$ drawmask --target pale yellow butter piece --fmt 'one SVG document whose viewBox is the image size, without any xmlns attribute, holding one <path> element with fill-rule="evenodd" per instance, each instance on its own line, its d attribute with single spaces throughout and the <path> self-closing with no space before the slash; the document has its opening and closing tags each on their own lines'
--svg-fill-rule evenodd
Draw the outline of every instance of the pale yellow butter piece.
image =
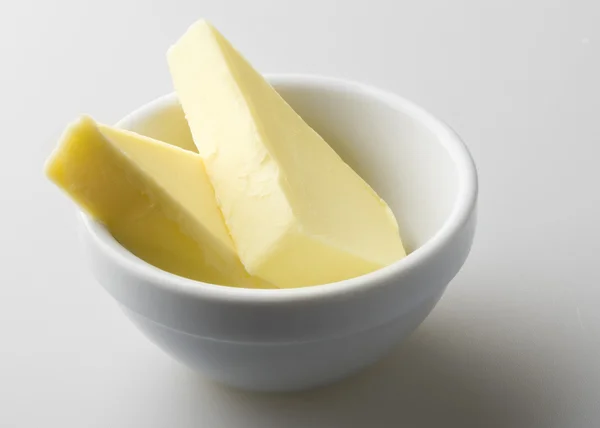
<svg viewBox="0 0 600 428">
<path fill-rule="evenodd" d="M 190 28 L 168 52 L 168 60 L 175 88 L 187 118 L 197 148 L 204 161 L 219 203 L 241 259 L 249 272 L 280 287 L 298 287 L 332 282 L 365 274 L 394 262 L 405 255 L 394 216 L 386 204 L 280 96 L 268 83 L 230 44 L 217 30 L 205 21 L 199 21 Z"/>
<path fill-rule="evenodd" d="M 47 176 L 60 187 L 91 216 L 103 223 L 121 244 L 142 259 L 163 270 L 189 278 L 216 284 L 244 287 L 270 287 L 266 283 L 249 275 L 241 263 L 216 202 L 212 186 L 206 174 L 202 159 L 197 154 L 144 136 L 95 123 L 91 118 L 84 116 L 67 127 L 55 151 L 46 164 Z"/>
</svg>

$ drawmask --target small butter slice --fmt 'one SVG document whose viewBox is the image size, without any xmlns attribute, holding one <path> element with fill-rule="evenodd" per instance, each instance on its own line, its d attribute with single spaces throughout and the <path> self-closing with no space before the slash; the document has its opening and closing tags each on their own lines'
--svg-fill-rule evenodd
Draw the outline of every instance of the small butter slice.
<svg viewBox="0 0 600 428">
<path fill-rule="evenodd" d="M 168 52 L 169 66 L 176 91 L 187 118 L 195 144 L 204 161 L 222 211 L 242 261 L 250 273 L 283 288 L 315 285 L 346 279 L 367 273 L 392 263 L 405 255 L 394 216 L 386 204 L 280 96 L 268 83 L 230 44 L 217 30 L 205 21 L 199 21 L 191 27 Z"/>
<path fill-rule="evenodd" d="M 241 263 L 216 202 L 212 186 L 206 174 L 202 160 L 197 154 L 138 134 L 101 125 L 84 116 L 67 127 L 55 151 L 46 166 L 46 174 L 90 215 L 104 224 L 119 242 L 137 256 L 157 267 L 178 275 L 215 284 L 244 287 L 269 287 L 266 283 L 249 275 Z"/>
</svg>

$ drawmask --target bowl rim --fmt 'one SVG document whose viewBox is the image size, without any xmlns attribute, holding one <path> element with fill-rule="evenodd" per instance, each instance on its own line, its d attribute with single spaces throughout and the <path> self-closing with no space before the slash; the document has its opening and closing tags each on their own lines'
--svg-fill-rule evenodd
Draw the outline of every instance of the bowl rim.
<svg viewBox="0 0 600 428">
<path fill-rule="evenodd" d="M 428 241 L 397 262 L 365 275 L 332 283 L 297 288 L 265 289 L 240 288 L 217 285 L 186 278 L 164 271 L 138 258 L 118 243 L 103 225 L 81 212 L 83 230 L 91 236 L 91 241 L 101 249 L 102 253 L 116 264 L 164 291 L 171 292 L 197 299 L 243 304 L 286 303 L 310 300 L 336 299 L 343 295 L 367 291 L 400 276 L 431 259 L 444 248 L 468 221 L 476 206 L 478 189 L 478 182 L 476 166 L 468 149 L 454 130 L 420 106 L 400 96 L 369 85 L 339 78 L 308 74 L 265 74 L 268 81 L 275 86 L 295 85 L 336 89 L 368 96 L 406 114 L 420 122 L 438 137 L 438 141 L 445 147 L 457 168 L 459 176 L 459 190 L 451 212 L 443 224 Z M 117 127 L 138 117 L 163 108 L 174 101 L 176 94 L 170 93 L 143 105 L 127 115 L 117 123 Z"/>
</svg>

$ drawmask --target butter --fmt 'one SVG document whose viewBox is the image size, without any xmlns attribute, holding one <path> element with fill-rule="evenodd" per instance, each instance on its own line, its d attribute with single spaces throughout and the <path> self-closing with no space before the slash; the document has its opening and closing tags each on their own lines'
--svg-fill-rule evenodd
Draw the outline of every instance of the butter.
<svg viewBox="0 0 600 428">
<path fill-rule="evenodd" d="M 213 189 L 207 175 L 201 158 L 197 154 L 144 136 L 95 123 L 91 118 L 83 117 L 66 128 L 57 148 L 47 163 L 46 172 L 49 178 L 60 187 L 92 217 L 105 224 L 110 232 L 123 246 L 145 261 L 161 269 L 185 277 L 215 284 L 244 287 L 270 287 L 266 283 L 249 275 L 242 265 L 216 202 Z"/>
<path fill-rule="evenodd" d="M 280 287 L 299 287 L 333 282 L 359 276 L 390 264 L 405 256 L 396 221 L 389 207 L 280 96 L 268 83 L 230 44 L 216 29 L 203 20 L 193 25 L 168 52 L 168 60 L 174 85 L 189 124 L 194 141 L 204 162 L 226 222 L 240 257 L 248 272 Z"/>
</svg>

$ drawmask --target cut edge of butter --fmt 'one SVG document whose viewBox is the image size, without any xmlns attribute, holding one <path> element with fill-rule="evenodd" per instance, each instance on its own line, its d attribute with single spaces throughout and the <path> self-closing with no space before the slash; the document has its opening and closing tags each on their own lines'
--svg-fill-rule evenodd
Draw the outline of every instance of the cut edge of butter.
<svg viewBox="0 0 600 428">
<path fill-rule="evenodd" d="M 117 240 L 134 254 L 161 269 L 189 278 L 221 285 L 255 288 L 274 288 L 269 284 L 248 274 L 241 263 L 214 197 L 214 191 L 204 169 L 202 159 L 195 153 L 134 133 L 99 124 L 87 116 L 83 116 L 68 126 L 45 166 L 46 175 L 87 213 L 105 225 Z"/>
</svg>

